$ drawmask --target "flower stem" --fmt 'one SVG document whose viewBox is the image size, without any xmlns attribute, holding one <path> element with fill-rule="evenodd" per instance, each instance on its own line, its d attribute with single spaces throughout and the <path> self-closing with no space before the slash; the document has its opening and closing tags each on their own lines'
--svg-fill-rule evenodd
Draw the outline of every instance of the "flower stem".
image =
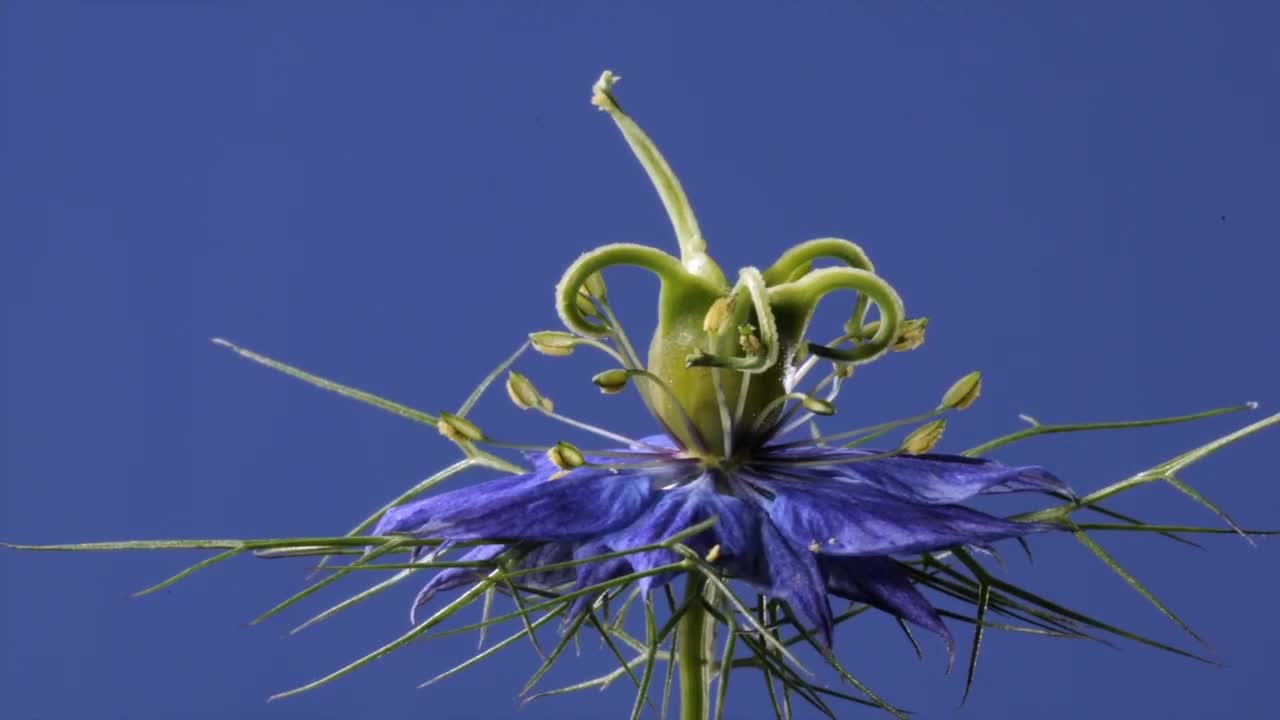
<svg viewBox="0 0 1280 720">
<path fill-rule="evenodd" d="M 705 720 L 708 716 L 708 700 L 709 694 L 704 635 L 707 612 L 701 601 L 706 581 L 701 574 L 691 569 L 686 576 L 685 601 L 688 607 L 680 621 L 677 631 L 677 646 L 681 700 L 681 720 Z"/>
</svg>

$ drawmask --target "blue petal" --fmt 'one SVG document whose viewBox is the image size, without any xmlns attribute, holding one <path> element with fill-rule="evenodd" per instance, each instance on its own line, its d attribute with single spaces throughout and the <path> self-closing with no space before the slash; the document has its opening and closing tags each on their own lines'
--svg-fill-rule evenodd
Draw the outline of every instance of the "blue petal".
<svg viewBox="0 0 1280 720">
<path fill-rule="evenodd" d="M 827 576 L 827 589 L 833 594 L 846 599 L 867 604 L 938 634 L 946 643 L 949 660 L 954 656 L 954 640 L 937 611 L 915 586 L 897 561 L 887 557 L 845 557 L 823 556 L 819 565 Z"/>
<path fill-rule="evenodd" d="M 663 491 L 658 502 L 628 527 L 603 536 L 584 547 L 576 555 L 577 559 L 654 544 L 713 516 L 718 516 L 717 523 L 704 532 L 684 539 L 682 543 L 703 556 L 716 544 L 721 547 L 718 565 L 734 575 L 752 572 L 760 553 L 758 530 L 760 512 L 756 507 L 740 499 L 716 492 L 713 477 L 705 475 L 695 481 Z M 632 572 L 645 571 L 679 560 L 677 553 L 666 550 L 649 550 L 581 567 L 576 585 L 578 589 Z M 639 586 L 643 592 L 666 585 L 680 573 L 664 573 L 640 579 Z M 577 601 L 569 617 L 585 608 L 591 597 Z"/>
<path fill-rule="evenodd" d="M 664 491 L 657 503 L 629 526 L 602 538 L 602 543 L 612 551 L 619 551 L 650 544 L 656 543 L 677 532 L 704 520 L 710 515 L 700 502 L 706 493 L 694 491 L 687 486 Z M 645 571 L 680 560 L 679 556 L 670 550 L 651 550 L 626 556 L 633 571 Z M 685 539 L 683 543 L 701 554 L 706 553 L 710 548 L 709 532 L 703 532 L 697 536 Z M 657 579 L 659 587 L 669 582 L 670 576 L 651 576 L 641 579 L 640 584 L 643 592 L 647 592 Z M 699 480 L 691 485 L 703 485 L 707 481 Z"/>
<path fill-rule="evenodd" d="M 481 568 L 447 568 L 436 573 L 417 594 L 410 610 L 410 623 L 416 625 L 416 613 L 418 609 L 429 602 L 438 592 L 455 588 L 475 581 L 488 572 Z M 486 561 L 494 559 L 508 547 L 500 544 L 488 544 L 474 547 L 458 559 L 465 561 Z"/>
<path fill-rule="evenodd" d="M 691 526 L 717 515 L 717 522 L 709 529 L 692 537 L 685 538 L 682 543 L 703 556 L 715 545 L 721 546 L 719 563 L 728 568 L 744 562 L 751 563 L 758 553 L 757 529 L 759 512 L 757 508 L 738 498 L 716 492 L 713 476 L 705 474 L 696 481 L 664 491 L 656 504 L 628 527 L 600 538 L 610 550 L 619 551 L 659 542 Z M 678 560 L 679 556 L 668 550 L 656 550 L 629 555 L 630 564 L 635 571 L 643 571 Z M 646 590 L 653 584 L 654 578 L 646 578 L 641 584 Z M 665 584 L 667 578 L 657 584 Z"/>
<path fill-rule="evenodd" d="M 801 621 L 817 628 L 819 640 L 828 647 L 832 645 L 833 623 L 832 614 L 826 591 L 826 586 L 818 565 L 817 556 L 802 545 L 798 545 L 771 522 L 761 522 L 761 537 L 763 548 L 763 566 L 757 578 L 742 578 L 759 587 L 766 595 L 785 602 Z"/>
<path fill-rule="evenodd" d="M 630 573 L 631 567 L 625 556 L 576 566 L 576 580 L 573 591 L 579 591 L 591 586 L 617 578 Z M 563 625 L 567 626 L 588 608 L 604 591 L 579 596 L 575 599 L 564 619 Z M 597 541 L 582 546 L 574 551 L 574 560 L 580 560 L 610 552 L 609 548 Z"/>
<path fill-rule="evenodd" d="M 415 598 L 410 613 L 410 623 L 416 623 L 416 610 L 426 604 L 439 592 L 473 583 L 490 572 L 486 568 L 461 568 L 447 568 L 439 571 L 428 581 Z M 572 546 L 562 543 L 545 543 L 522 557 L 516 565 L 517 569 L 532 569 L 569 560 L 573 552 Z M 517 576 L 513 581 L 515 585 L 544 589 L 551 589 L 573 579 L 573 571 L 569 567 L 542 572 L 531 572 Z M 501 544 L 488 544 L 473 547 L 458 560 L 480 562 L 492 560 L 511 546 Z M 504 585 L 495 585 L 498 591 L 506 593 L 509 589 Z"/>
<path fill-rule="evenodd" d="M 532 569 L 568 561 L 573 558 L 574 546 L 568 543 L 546 543 L 536 548 L 520 560 L 518 568 L 523 569 L 527 568 Z M 513 578 L 513 582 L 517 585 L 549 590 L 573 580 L 575 573 L 572 567 L 526 573 Z"/>
<path fill-rule="evenodd" d="M 841 479 L 853 483 L 869 485 L 916 502 L 942 504 L 962 502 L 980 494 L 1036 491 L 1068 499 L 1075 498 L 1069 487 L 1042 467 L 1036 466 L 1009 467 L 988 459 L 940 454 L 877 456 L 885 453 L 868 450 L 806 446 L 767 451 L 761 459 L 800 462 L 822 462 L 830 465 L 788 468 L 788 472 Z"/>
<path fill-rule="evenodd" d="M 769 516 L 782 532 L 794 542 L 827 554 L 868 556 L 924 552 L 961 545 L 986 542 L 1056 529 L 1051 525 L 1003 520 L 962 506 L 915 503 L 874 487 L 837 480 L 810 478 L 795 480 L 776 473 L 768 477 L 751 475 L 748 480 L 773 497 L 763 501 Z"/>
<path fill-rule="evenodd" d="M 575 540 L 599 535 L 628 525 L 656 500 L 655 484 L 665 482 L 675 468 L 652 468 L 612 471 L 598 468 L 582 467 L 554 480 L 554 473 L 543 470 L 523 475 L 496 479 L 412 502 L 389 510 L 378 523 L 375 534 L 403 533 L 421 537 L 435 537 L 456 540 L 491 539 L 529 540 L 541 542 Z"/>
</svg>

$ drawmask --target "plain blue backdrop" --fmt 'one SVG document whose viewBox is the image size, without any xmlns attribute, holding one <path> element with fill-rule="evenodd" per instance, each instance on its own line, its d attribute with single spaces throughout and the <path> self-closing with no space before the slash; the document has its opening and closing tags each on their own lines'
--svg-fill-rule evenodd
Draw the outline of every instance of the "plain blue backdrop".
<svg viewBox="0 0 1280 720">
<path fill-rule="evenodd" d="M 216 335 L 429 411 L 450 407 L 529 331 L 556 326 L 550 289 L 569 260 L 603 241 L 634 241 L 675 249 L 662 209 L 611 123 L 588 105 L 589 85 L 606 66 L 623 76 L 618 96 L 673 161 L 723 266 L 766 265 L 791 242 L 837 234 L 860 241 L 916 314 L 933 318 L 926 346 L 858 372 L 837 419 L 856 426 L 925 409 L 956 376 L 978 367 L 987 374 L 984 397 L 952 425 L 942 447 L 955 450 L 1017 427 L 1022 411 L 1048 422 L 1162 416 L 1258 399 L 1262 411 L 1165 429 L 1038 439 L 998 454 L 1004 461 L 1045 463 L 1080 490 L 1094 489 L 1280 408 L 1275 325 L 1280 228 L 1280 13 L 1274 3 L 675 3 L 502 3 L 0 2 L 0 239 L 4 252 L 4 474 L 0 498 L 0 539 L 30 543 L 161 537 L 245 537 L 334 534 L 455 456 L 434 432 L 246 363 L 207 342 Z M 476 670 L 424 691 L 413 686 L 469 653 L 474 637 L 413 646 L 318 692 L 267 705 L 267 695 L 321 675 L 404 631 L 411 588 L 403 587 L 295 638 L 281 637 L 306 611 L 251 629 L 244 622 L 301 586 L 307 565 L 239 559 L 141 601 L 126 596 L 200 556 L 181 554 L 37 555 L 0 551 L 0 714 L 7 718 L 599 718 L 626 712 L 629 688 L 517 706 L 515 696 L 535 657 L 521 645 Z M 1148 536 L 1098 538 L 1217 648 L 1220 669 L 1147 650 L 992 633 L 970 702 L 958 711 L 963 673 L 945 676 L 942 646 L 930 638 L 921 664 L 885 616 L 848 625 L 836 639 L 846 663 L 882 693 L 928 718 L 1270 717 L 1280 697 L 1280 624 L 1274 613 L 1280 546 L 1208 537 L 1206 553 Z M 1118 623 L 1185 645 L 1177 630 L 1070 538 L 1037 538 L 1035 564 L 1009 553 L 1009 578 Z M 1252 526 L 1280 526 L 1280 430 L 1250 439 L 1189 470 L 1184 478 Z M 586 381 L 602 360 L 531 358 L 524 368 L 560 407 L 632 435 L 652 427 L 634 398 L 601 398 Z M 1168 487 L 1149 486 L 1117 503 L 1151 521 L 1217 522 Z M 493 434 L 542 441 L 576 437 L 511 409 L 499 391 L 476 415 Z M 635 335 L 644 335 L 655 288 L 636 272 L 609 279 Z M 611 660 L 591 643 L 552 674 L 552 684 L 597 675 Z M 765 717 L 758 680 L 736 679 L 729 717 Z"/>
</svg>

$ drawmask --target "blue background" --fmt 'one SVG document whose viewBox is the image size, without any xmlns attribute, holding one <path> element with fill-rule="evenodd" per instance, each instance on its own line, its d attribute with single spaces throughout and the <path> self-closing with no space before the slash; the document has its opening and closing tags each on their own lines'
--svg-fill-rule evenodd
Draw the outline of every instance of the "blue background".
<svg viewBox="0 0 1280 720">
<path fill-rule="evenodd" d="M 256 367 L 208 343 L 215 335 L 430 411 L 458 405 L 472 385 L 531 330 L 555 327 L 550 291 L 564 265 L 594 244 L 625 239 L 674 249 L 664 213 L 613 126 L 587 104 L 589 85 L 606 66 L 624 77 L 618 96 L 673 160 L 722 266 L 766 265 L 791 242 L 832 233 L 860 241 L 916 314 L 933 318 L 925 347 L 860 371 L 837 418 L 856 426 L 927 408 L 956 376 L 978 367 L 987 373 L 983 399 L 953 423 L 943 447 L 956 450 L 1019 426 L 1020 411 L 1048 422 L 1157 416 L 1258 399 L 1262 412 L 1163 429 L 1039 439 L 1000 453 L 1002 460 L 1045 463 L 1081 490 L 1096 488 L 1280 408 L 1275 372 L 1280 172 L 1280 13 L 1274 3 L 809 3 L 798 6 L 650 3 L 631 12 L 584 3 L 443 4 L 3 2 L 0 6 L 0 228 L 4 253 L 5 401 L 0 539 L 29 542 L 334 534 L 454 456 L 434 432 Z M 126 595 L 199 557 L 179 554 L 37 555 L 3 552 L 0 557 L 0 713 L 9 718 L 497 718 L 517 715 L 516 693 L 534 662 L 525 645 L 428 691 L 413 686 L 469 653 L 472 637 L 413 646 L 316 693 L 268 705 L 267 695 L 321 675 L 404 630 L 408 586 L 290 640 L 280 637 L 305 611 L 251 630 L 243 622 L 301 586 L 305 564 L 233 561 L 142 601 Z M 1144 650 L 992 633 L 969 704 L 957 714 L 963 673 L 944 676 L 942 646 L 930 638 L 922 666 L 885 616 L 845 627 L 837 646 L 851 668 L 884 694 L 930 718 L 1263 717 L 1280 701 L 1280 624 L 1273 611 L 1280 546 L 1209 537 L 1207 553 L 1146 536 L 1098 538 L 1217 647 L 1224 669 Z M 1009 577 L 1082 609 L 1174 642 L 1178 631 L 1068 537 L 1038 538 L 1034 565 L 1009 552 Z M 1280 526 L 1276 431 L 1239 444 L 1187 472 L 1185 477 L 1249 526 Z M 586 381 L 604 362 L 583 353 L 568 359 L 531 358 L 524 368 L 563 409 L 630 434 L 652 427 L 633 398 L 600 398 Z M 610 691 L 529 704 L 522 719 L 617 717 L 632 696 L 621 684 Z M 510 408 L 499 390 L 476 415 L 492 434 L 541 441 L 577 437 Z M 1149 486 L 1118 503 L 1152 521 L 1216 521 L 1168 487 Z M 634 335 L 644 335 L 654 286 L 637 272 L 609 278 Z M 551 684 L 595 675 L 611 661 L 589 642 L 581 658 L 563 660 Z M 740 675 L 729 716 L 764 717 L 759 681 Z"/>
</svg>

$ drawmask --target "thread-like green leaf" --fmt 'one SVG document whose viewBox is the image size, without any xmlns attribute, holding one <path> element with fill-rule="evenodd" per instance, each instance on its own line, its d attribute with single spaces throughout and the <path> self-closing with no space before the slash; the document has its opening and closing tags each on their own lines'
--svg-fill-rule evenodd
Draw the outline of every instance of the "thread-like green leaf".
<svg viewBox="0 0 1280 720">
<path fill-rule="evenodd" d="M 965 687 L 961 702 L 963 704 L 967 699 L 973 684 L 982 640 L 985 628 L 985 616 L 991 601 L 991 587 L 986 580 L 987 573 L 977 562 L 964 551 L 956 548 L 953 554 L 973 572 L 979 583 L 973 636 L 970 657 L 967 669 Z"/>
<path fill-rule="evenodd" d="M 495 571 L 424 621 L 392 641 L 333 672 L 326 675 L 317 680 L 271 696 L 268 700 L 275 700 L 296 695 L 319 687 L 343 676 L 410 643 L 433 627 L 473 602 L 495 582 L 500 571 Z"/>
<path fill-rule="evenodd" d="M 497 378 L 505 371 L 531 346 L 527 339 L 518 349 L 503 361 L 481 381 L 455 413 L 458 417 L 465 417 Z"/>
<path fill-rule="evenodd" d="M 819 653 L 831 668 L 846 682 L 853 686 L 876 706 L 899 720 L 908 720 L 901 710 L 881 698 L 864 683 L 848 671 L 829 648 L 815 639 L 813 630 L 804 627 L 795 617 L 789 608 L 783 603 L 782 608 L 788 619 L 808 644 Z"/>
<path fill-rule="evenodd" d="M 658 644 L 656 622 L 650 598 L 644 598 L 643 603 L 645 615 L 646 640 L 648 644 L 648 648 L 644 656 L 645 660 L 642 675 L 638 685 L 637 691 L 630 716 L 630 720 L 638 720 L 648 699 L 648 690 L 652 680 L 654 665 L 658 651 Z"/>
<path fill-rule="evenodd" d="M 455 674 L 491 656 L 500 650 L 516 642 L 526 635 L 530 635 L 539 627 L 562 614 L 568 604 L 563 602 L 560 606 L 527 625 L 522 629 L 442 673 L 420 684 L 419 688 L 426 687 Z"/>
<path fill-rule="evenodd" d="M 1108 517 L 1128 523 L 1132 525 L 1145 526 L 1150 524 L 1137 519 L 1137 518 L 1103 507 L 1097 504 L 1093 504 L 1085 507 L 1089 510 Z M 1198 549 L 1204 549 L 1204 547 L 1188 539 L 1179 536 L 1171 532 L 1154 531 L 1161 535 L 1177 542 L 1189 545 Z"/>
<path fill-rule="evenodd" d="M 132 597 L 141 597 L 169 587 L 199 570 L 208 567 L 235 556 L 245 551 L 244 547 L 234 547 L 226 550 L 187 567 L 181 571 L 156 584 L 133 593 Z"/>
<path fill-rule="evenodd" d="M 753 630 L 758 632 L 769 647 L 783 656 L 796 667 L 812 675 L 787 648 L 754 619 L 749 610 L 720 578 L 715 570 L 704 562 L 697 553 L 682 545 L 677 545 L 673 549 L 685 556 L 687 562 L 699 571 L 719 592 L 723 593 L 728 601 L 733 605 L 735 610 L 746 617 Z"/>
<path fill-rule="evenodd" d="M 727 696 L 730 675 L 733 668 L 732 662 L 736 648 L 738 629 L 732 608 L 727 607 L 723 615 L 726 621 L 726 638 L 723 645 L 717 684 L 715 720 L 723 720 Z"/>
<path fill-rule="evenodd" d="M 398 548 L 398 543 L 388 543 L 372 550 L 365 555 L 346 566 L 338 569 L 320 580 L 315 582 L 301 590 L 262 614 L 250 622 L 250 625 L 256 625 L 344 577 L 351 572 L 353 566 L 358 566 L 368 561 Z"/>
<path fill-rule="evenodd" d="M 412 569 L 405 569 L 388 578 L 377 583 L 349 597 L 314 616 L 290 630 L 289 635 L 296 634 L 309 627 L 325 620 L 348 608 L 397 584 L 416 571 Z"/>
<path fill-rule="evenodd" d="M 915 638 L 910 628 L 902 618 L 894 616 L 896 623 L 912 647 L 919 661 L 924 659 L 922 650 Z"/>
<path fill-rule="evenodd" d="M 520 691 L 520 695 L 526 695 L 541 678 L 548 672 L 568 646 L 571 639 L 575 636 L 590 613 L 583 612 L 579 614 L 562 633 L 559 640 L 550 653 L 544 659 L 542 663 Z"/>
<path fill-rule="evenodd" d="M 1172 622 L 1203 646 L 1210 649 L 1208 643 L 1193 630 L 1129 572 L 1125 569 L 1084 531 L 1077 531 L 1072 534 L 1087 548 L 1130 586 L 1153 605 Z"/>
<path fill-rule="evenodd" d="M 436 417 L 367 392 L 325 379 L 242 347 L 221 338 L 213 338 L 212 342 L 256 363 L 278 371 L 317 387 L 376 407 L 416 422 L 435 427 L 438 421 Z"/>
</svg>

